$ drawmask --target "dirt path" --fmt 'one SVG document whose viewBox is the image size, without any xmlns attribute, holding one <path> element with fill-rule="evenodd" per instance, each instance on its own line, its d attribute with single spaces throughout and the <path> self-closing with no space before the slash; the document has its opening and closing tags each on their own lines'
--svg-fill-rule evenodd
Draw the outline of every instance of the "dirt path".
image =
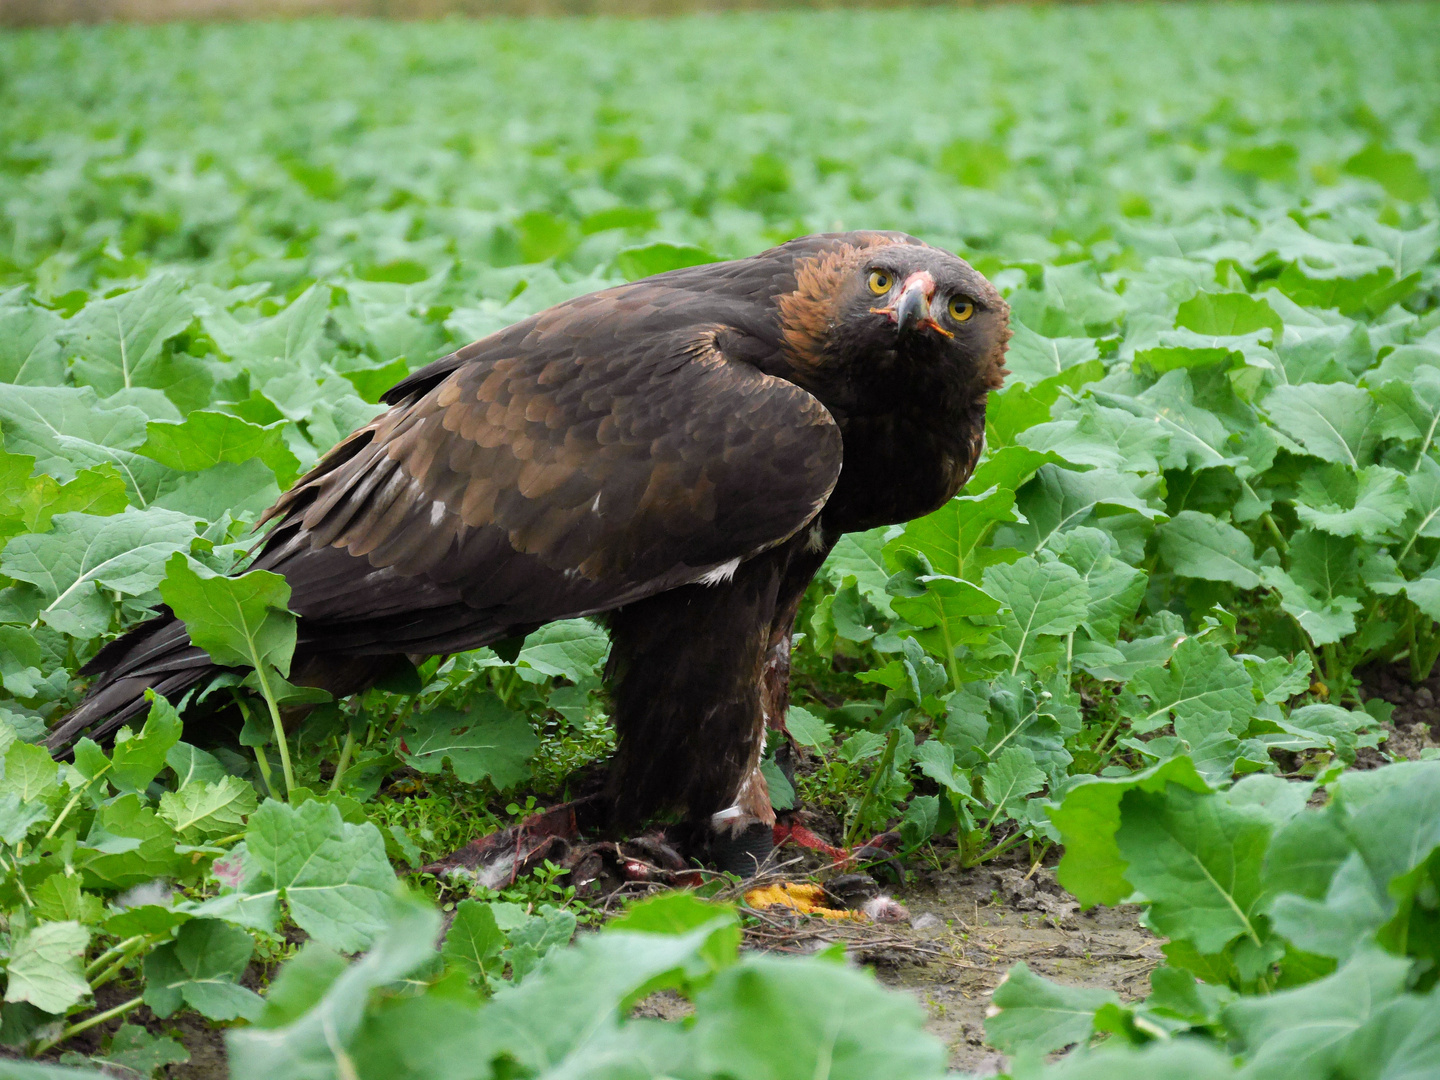
<svg viewBox="0 0 1440 1080">
<path fill-rule="evenodd" d="M 929 1013 L 928 1029 L 944 1041 L 950 1051 L 952 1068 L 986 1075 L 1003 1068 L 1004 1058 L 983 1044 L 984 1018 L 990 994 L 1013 964 L 1022 960 L 1035 972 L 1064 983 L 1115 990 L 1125 1001 L 1149 994 L 1148 972 L 1164 960 L 1159 941 L 1138 924 L 1138 907 L 1098 908 L 1086 914 L 1055 883 L 1052 870 L 1042 868 L 1027 880 L 1024 867 L 972 871 L 962 877 L 937 873 L 896 895 L 910 909 L 910 926 L 899 931 L 940 947 L 946 955 L 942 960 L 919 964 L 899 950 L 889 957 L 882 953 L 868 958 L 885 984 L 914 993 Z"/>
</svg>

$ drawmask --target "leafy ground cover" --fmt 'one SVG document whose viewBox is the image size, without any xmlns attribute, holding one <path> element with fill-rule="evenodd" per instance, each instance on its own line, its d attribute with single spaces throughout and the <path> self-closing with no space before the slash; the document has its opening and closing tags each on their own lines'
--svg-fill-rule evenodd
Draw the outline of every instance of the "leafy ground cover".
<svg viewBox="0 0 1440 1080">
<path fill-rule="evenodd" d="M 1085 904 L 1139 901 L 1167 956 L 1143 1003 L 1049 985 L 1018 969 L 996 995 L 987 1037 L 1022 1073 L 1052 1049 L 1093 1040 L 1054 1075 L 1135 1075 L 1391 1076 L 1422 1075 L 1435 1026 L 1437 764 L 1339 769 L 1435 755 L 1432 669 L 1440 652 L 1440 220 L 1436 200 L 1440 41 L 1433 7 L 1168 6 L 700 18 L 658 22 L 314 23 L 19 33 L 0 37 L 0 734 L 5 988 L 0 1043 L 52 1056 L 79 1045 L 146 1075 L 186 1054 L 165 1023 L 196 1015 L 230 1025 L 234 1075 L 435 1075 L 603 1073 L 621 1059 L 645 1075 L 873 1075 L 878 1054 L 920 1076 L 944 1071 L 944 1051 L 917 1034 L 918 1014 L 841 967 L 736 955 L 736 914 L 671 898 L 564 949 L 591 909 L 550 869 L 497 896 L 417 873 L 431 859 L 558 796 L 609 750 L 601 630 L 583 620 L 539 630 L 513 657 L 486 651 L 423 665 L 352 702 L 326 702 L 287 681 L 295 631 L 283 579 L 238 568 L 257 514 L 413 367 L 560 299 L 678 265 L 749 253 L 794 235 L 840 227 L 902 228 L 967 256 L 1004 290 L 1015 312 L 1010 381 L 990 404 L 987 457 L 963 494 L 926 520 L 845 539 L 802 609 L 792 736 L 807 750 L 796 793 L 838 842 L 899 826 L 910 865 L 955 878 L 986 864 L 1059 862 L 1059 882 Z M 61 767 L 34 743 L 79 697 L 78 667 L 159 601 L 236 674 L 181 707 L 217 717 L 189 730 L 163 701 L 109 749 L 86 743 Z M 694 1004 L 687 1026 L 617 1018 L 659 988 Z M 435 915 L 395 898 L 396 871 L 454 919 L 437 954 Z M 1314 1052 L 1284 1042 L 1301 1021 L 1325 1028 Z M 315 705 L 298 731 L 281 731 L 283 706 Z"/>
</svg>

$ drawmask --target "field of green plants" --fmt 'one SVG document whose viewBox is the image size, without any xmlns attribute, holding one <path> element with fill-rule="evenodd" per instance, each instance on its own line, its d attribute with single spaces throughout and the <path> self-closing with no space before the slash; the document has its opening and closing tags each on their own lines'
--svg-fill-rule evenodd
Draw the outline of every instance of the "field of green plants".
<svg viewBox="0 0 1440 1080">
<path fill-rule="evenodd" d="M 408 371 L 559 300 L 680 265 L 746 255 L 805 232 L 900 228 L 964 255 L 1009 297 L 1015 324 L 1006 388 L 990 399 L 986 456 L 964 493 L 927 519 L 844 539 L 802 608 L 790 731 L 808 758 L 776 804 L 803 803 L 846 845 L 897 827 L 905 863 L 963 877 L 986 863 L 1048 864 L 1083 905 L 1139 903 L 1166 956 L 1144 1001 L 1047 981 L 1020 964 L 995 992 L 985 1034 L 1018 1078 L 1412 1080 L 1440 1075 L 1440 726 L 1401 752 L 1382 685 L 1408 685 L 1433 705 L 1440 639 L 1440 10 L 1430 5 L 1171 5 L 783 14 L 646 21 L 316 22 L 18 32 L 0 35 L 0 1015 L 0 1078 L 60 1075 L 21 1057 L 160 1076 L 188 1056 L 185 1031 L 224 1024 L 234 1078 L 939 1078 L 948 1065 L 918 1006 L 830 952 L 802 960 L 738 951 L 746 911 L 674 893 L 608 922 L 551 867 L 498 894 L 418 872 L 428 861 L 567 795 L 578 773 L 609 755 L 603 631 L 584 620 L 542 628 L 517 653 L 451 656 L 354 700 L 331 702 L 286 681 L 296 634 L 283 578 L 242 569 L 255 518 Z M 36 742 L 83 694 L 78 668 L 162 601 L 233 675 L 203 691 L 234 725 L 199 729 L 160 698 L 143 724 L 58 766 Z M 684 1022 L 629 1017 L 631 1005 L 664 988 L 694 1003 Z M 317 707 L 287 736 L 280 709 L 304 701 Z"/>
</svg>

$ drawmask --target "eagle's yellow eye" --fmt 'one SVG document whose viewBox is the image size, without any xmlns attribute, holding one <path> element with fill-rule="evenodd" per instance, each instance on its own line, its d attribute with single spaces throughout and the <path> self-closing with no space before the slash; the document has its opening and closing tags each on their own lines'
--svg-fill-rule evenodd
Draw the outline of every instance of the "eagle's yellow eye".
<svg viewBox="0 0 1440 1080">
<path fill-rule="evenodd" d="M 952 319 L 958 322 L 963 322 L 968 320 L 974 315 L 975 307 L 973 303 L 960 297 L 953 297 L 949 303 L 948 312 Z"/>
<path fill-rule="evenodd" d="M 891 275 L 881 270 L 871 271 L 868 281 L 869 287 L 874 294 L 879 295 L 888 291 L 894 283 Z"/>
</svg>

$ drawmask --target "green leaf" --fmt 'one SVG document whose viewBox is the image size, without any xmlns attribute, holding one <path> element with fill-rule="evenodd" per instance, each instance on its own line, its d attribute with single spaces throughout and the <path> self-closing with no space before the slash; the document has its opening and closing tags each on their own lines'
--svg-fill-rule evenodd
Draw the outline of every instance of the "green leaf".
<svg viewBox="0 0 1440 1080">
<path fill-rule="evenodd" d="M 125 450 L 143 441 L 147 415 L 131 405 L 100 401 L 93 388 L 53 386 L 6 386 L 0 397 L 0 427 L 8 453 L 34 456 L 36 468 L 62 482 L 72 480 L 80 469 L 108 462 L 128 474 L 133 463 L 150 464 L 155 471 L 163 469 Z"/>
<path fill-rule="evenodd" d="M 290 587 L 281 575 L 257 570 L 235 577 L 218 575 L 178 553 L 165 564 L 165 577 L 160 586 L 161 596 L 177 617 L 183 620 L 193 643 L 206 650 L 217 664 L 227 666 L 274 667 L 283 675 L 288 675 L 296 638 L 295 617 L 289 611 Z"/>
<path fill-rule="evenodd" d="M 104 902 L 99 896 L 83 891 L 80 877 L 60 871 L 52 874 L 44 880 L 39 887 L 32 890 L 35 912 L 41 919 L 49 921 L 76 921 L 89 925 L 101 922 L 104 916 Z"/>
<path fill-rule="evenodd" d="M 663 242 L 657 242 L 645 246 L 626 248 L 615 256 L 615 265 L 629 282 L 671 270 L 720 261 L 719 257 L 706 249 L 695 245 L 680 245 Z"/>
<path fill-rule="evenodd" d="M 299 472 L 299 462 L 284 441 L 282 423 L 263 427 L 227 413 L 199 410 L 188 414 L 183 422 L 151 421 L 146 425 L 147 439 L 134 451 L 179 471 L 188 472 L 204 470 L 225 462 L 239 464 L 257 458 L 272 470 L 281 486 L 289 487 Z"/>
<path fill-rule="evenodd" d="M 951 746 L 940 740 L 932 738 L 920 744 L 916 749 L 915 764 L 921 773 L 927 776 L 944 788 L 968 798 L 971 794 L 968 785 L 961 782 L 955 767 L 955 753 Z"/>
<path fill-rule="evenodd" d="M 885 617 L 891 617 L 890 600 L 885 588 L 891 574 L 885 564 L 882 553 L 889 528 L 878 528 L 863 532 L 844 534 L 832 550 L 821 572 L 829 580 L 838 584 L 848 578 L 854 578 L 859 593 Z"/>
<path fill-rule="evenodd" d="M 497 968 L 496 961 L 507 942 L 495 919 L 493 911 L 489 904 L 466 898 L 457 905 L 455 917 L 441 947 L 441 954 L 447 963 L 459 967 L 473 977 L 484 977 L 487 967 Z"/>
<path fill-rule="evenodd" d="M 1412 545 L 1417 538 L 1431 538 L 1440 537 L 1440 463 L 1426 456 L 1422 458 L 1407 479 L 1411 505 L 1411 516 L 1407 517 L 1406 525 L 1400 532 L 1400 537 L 1403 542 L 1401 550 Z"/>
<path fill-rule="evenodd" d="M 229 836 L 242 831 L 246 818 L 257 808 L 258 802 L 254 788 L 236 776 L 225 776 L 217 781 L 193 780 L 177 792 L 166 792 L 160 797 L 159 816 L 170 824 L 186 843 L 195 844 L 207 838 Z"/>
<path fill-rule="evenodd" d="M 1407 443 L 1420 443 L 1421 458 L 1433 446 L 1440 427 L 1440 367 L 1425 363 L 1418 366 L 1406 377 L 1380 383 L 1378 375 L 1366 373 L 1379 388 L 1372 391 L 1379 405 L 1378 423 L 1383 437 L 1399 439 Z M 1395 357 L 1393 353 L 1385 359 L 1387 363 Z"/>
<path fill-rule="evenodd" d="M 240 891 L 251 899 L 275 897 L 285 900 L 293 921 L 322 944 L 347 952 L 367 947 L 383 929 L 394 902 L 396 883 L 379 831 L 371 822 L 361 826 L 344 823 L 337 807 L 313 799 L 296 808 L 268 799 L 250 816 L 245 843 L 245 878 Z"/>
<path fill-rule="evenodd" d="M 1136 734 L 1145 734 L 1173 721 L 1177 734 L 1184 738 L 1191 734 L 1202 737 L 1227 730 L 1238 734 L 1244 730 L 1255 708 L 1251 679 L 1241 663 L 1228 655 L 1221 646 L 1188 637 L 1178 646 L 1167 668 L 1145 668 L 1135 675 L 1120 707 L 1132 718 L 1131 727 Z M 1132 694 L 1149 698 L 1148 704 L 1142 706 L 1134 701 Z"/>
<path fill-rule="evenodd" d="M 1312 662 L 1308 654 L 1302 652 L 1290 659 L 1274 657 L 1261 661 L 1257 658 L 1244 658 L 1244 664 L 1254 680 L 1256 689 L 1267 703 L 1280 703 L 1308 690 L 1311 684 Z"/>
<path fill-rule="evenodd" d="M 1046 784 L 1046 774 L 1036 765 L 1033 753 L 1024 746 L 1009 746 L 1000 752 L 985 771 L 983 785 L 985 796 L 992 806 L 991 821 L 1002 820 L 1002 810 L 1010 807 L 1012 817 L 1017 814 L 1016 805 L 1025 797 L 1041 790 Z"/>
<path fill-rule="evenodd" d="M 1086 1041 L 1093 1032 L 1095 1012 L 1106 1003 L 1120 1004 L 1118 996 L 1109 990 L 1061 985 L 1036 975 L 1022 962 L 1011 967 L 993 993 L 985 1022 L 986 1041 L 1008 1054 L 1023 1052 L 1043 1054 Z"/>
<path fill-rule="evenodd" d="M 0 541 L 22 532 L 43 533 L 50 529 L 55 514 L 77 512 L 105 516 L 122 512 L 128 503 L 124 480 L 112 465 L 104 464 L 78 472 L 73 479 L 62 485 L 49 475 L 30 475 L 35 459 L 28 455 L 13 455 L 0 451 Z"/>
<path fill-rule="evenodd" d="M 714 921 L 681 935 L 615 931 L 583 936 L 571 947 L 552 949 L 518 987 L 498 995 L 479 1015 L 478 1029 L 469 1035 L 481 1048 L 485 1060 L 507 1053 L 524 1068 L 540 1073 L 574 1068 L 615 1037 L 625 1011 L 642 996 L 657 990 L 684 985 L 690 978 L 703 979 L 714 971 L 706 947 L 717 933 L 733 942 L 734 916 L 721 914 Z M 704 1008 L 697 999 L 697 1028 Z"/>
<path fill-rule="evenodd" d="M 362 1024 L 372 991 L 400 980 L 434 955 L 433 943 L 439 927 L 439 915 L 427 905 L 412 902 L 403 905 L 364 957 L 347 967 L 310 944 L 280 972 L 272 992 L 272 1004 L 260 1018 L 260 1024 L 231 1032 L 227 1040 L 230 1073 L 238 1079 L 293 1076 L 328 1077 L 336 1075 L 337 1050 L 351 1060 L 348 1050 Z M 472 1058 L 470 1063 L 483 1069 L 488 1062 Z M 274 1008 L 276 998 L 284 1003 L 282 1008 Z"/>
<path fill-rule="evenodd" d="M 1359 854 L 1353 852 L 1339 864 L 1319 900 L 1289 895 L 1278 896 L 1271 906 L 1270 913 L 1276 931 L 1294 942 L 1302 943 L 1306 951 L 1344 961 L 1349 959 L 1357 948 L 1364 948 L 1393 912 L 1393 905 L 1383 892 L 1377 893 L 1371 876 Z"/>
<path fill-rule="evenodd" d="M 109 800 L 100 807 L 83 842 L 77 847 L 74 865 L 83 872 L 86 887 L 119 890 L 158 878 L 176 878 L 188 871 L 193 876 L 195 870 L 189 856 L 176 853 L 176 835 L 137 794 L 129 793 Z"/>
<path fill-rule="evenodd" d="M 1274 567 L 1264 567 L 1261 572 L 1262 582 L 1280 592 L 1283 610 L 1293 615 L 1317 646 L 1336 642 L 1355 631 L 1354 613 L 1360 609 L 1358 553 L 1354 542 L 1314 530 L 1305 530 L 1295 534 L 1290 544 L 1288 573 Z"/>
<path fill-rule="evenodd" d="M 943 575 L 922 575 L 914 578 L 914 584 L 924 590 L 917 596 L 897 596 L 891 601 L 895 612 L 915 627 L 914 635 L 930 652 L 948 662 L 955 656 L 955 650 L 960 644 L 982 639 L 987 633 L 974 627 L 973 619 L 992 615 L 1000 609 L 1000 602 L 970 582 Z"/>
<path fill-rule="evenodd" d="M 588 619 L 575 619 L 551 623 L 527 636 L 515 662 L 547 676 L 561 676 L 577 683 L 598 673 L 609 651 L 609 639 L 604 630 Z"/>
<path fill-rule="evenodd" d="M 1133 396 L 1093 391 L 1094 397 L 1104 405 L 1123 410 L 1153 423 L 1168 436 L 1168 451 L 1160 463 L 1166 468 L 1186 468 L 1194 470 L 1236 465 L 1238 458 L 1231 452 L 1230 434 L 1220 417 L 1197 401 L 1194 385 L 1187 370 L 1173 370 L 1164 374 L 1153 386 Z"/>
<path fill-rule="evenodd" d="M 993 449 L 1012 448 L 1018 436 L 1027 430 L 1050 419 L 1052 402 L 1046 397 L 1033 392 L 1022 383 L 1017 383 L 990 393 L 986 410 L 985 445 Z"/>
<path fill-rule="evenodd" d="M 165 766 L 168 753 L 178 742 L 183 725 L 174 709 L 164 697 L 147 690 L 144 695 L 150 702 L 150 709 L 143 727 L 138 735 L 133 734 L 127 725 L 116 733 L 111 759 L 112 767 L 109 778 L 120 791 L 143 791 Z"/>
<path fill-rule="evenodd" d="M 441 706 L 413 716 L 406 723 L 400 756 L 408 764 L 424 773 L 439 774 L 448 759 L 457 777 L 468 784 L 487 778 L 499 789 L 504 790 L 529 776 L 528 761 L 538 748 L 539 741 L 525 717 L 511 710 L 491 694 L 470 703 L 470 708 L 463 712 Z"/>
<path fill-rule="evenodd" d="M 1302 735 L 1319 746 L 1331 749 L 1345 762 L 1353 763 L 1360 734 L 1369 729 L 1379 728 L 1379 724 L 1373 716 L 1363 711 L 1354 711 L 1327 704 L 1311 704 L 1294 710 L 1280 725 L 1287 732 Z"/>
<path fill-rule="evenodd" d="M 1075 465 L 1102 468 L 1122 472 L 1151 473 L 1159 471 L 1161 460 L 1168 456 L 1169 438 L 1164 428 L 1140 418 L 1125 410 L 1103 406 L 1093 398 L 1086 398 L 1060 420 L 1036 425 L 1020 433 L 1016 443 L 1040 452 L 1049 452 Z"/>
<path fill-rule="evenodd" d="M 127 596 L 141 596 L 154 590 L 164 578 L 164 559 L 188 550 L 197 537 L 193 517 L 157 508 L 141 511 L 131 507 L 122 514 L 100 517 L 84 514 L 57 514 L 51 533 L 14 537 L 0 555 L 0 571 L 14 578 L 33 583 L 41 590 L 45 603 L 38 616 L 46 624 L 75 637 L 89 638 L 109 628 L 114 603 L 100 592 L 101 588 Z"/>
<path fill-rule="evenodd" d="M 1080 732 L 1081 722 L 1077 697 L 1067 685 L 1063 675 L 1055 675 L 1045 684 L 1030 676 L 1003 673 L 992 681 L 989 692 L 989 719 L 981 746 L 986 757 L 993 757 L 1010 745 L 1027 748 L 1042 769 L 1063 771 L 1072 760 L 1064 741 Z M 968 725 L 958 723 L 965 696 L 952 694 L 946 733 L 948 742 Z"/>
<path fill-rule="evenodd" d="M 1261 583 L 1253 547 L 1249 538 L 1237 529 L 1207 514 L 1186 510 L 1178 514 L 1158 529 L 1160 555 L 1164 562 L 1182 576 L 1229 583 L 1244 589 L 1257 588 Z"/>
<path fill-rule="evenodd" d="M 270 469 L 257 458 L 240 464 L 224 463 L 183 478 L 153 502 L 154 506 L 177 510 L 208 521 L 220 522 L 229 517 L 238 518 L 244 515 L 258 516 L 279 498 L 279 488 Z"/>
<path fill-rule="evenodd" d="M 345 958 L 313 941 L 308 941 L 280 970 L 269 986 L 263 1011 L 257 1022 L 261 1028 L 276 1028 L 295 1021 L 320 1002 L 326 993 L 347 970 L 348 965 Z M 432 909 L 418 904 L 412 904 L 414 913 L 433 914 Z"/>
<path fill-rule="evenodd" d="M 0 795 L 13 794 L 22 802 L 32 802 L 45 799 L 59 787 L 59 766 L 44 747 L 16 740 L 10 745 L 4 756 L 4 772 L 0 779 Z"/>
<path fill-rule="evenodd" d="M 828 724 L 805 708 L 798 706 L 791 706 L 786 715 L 785 723 L 787 732 L 800 744 L 818 750 L 824 750 L 833 745 L 834 736 Z"/>
<path fill-rule="evenodd" d="M 837 1080 L 869 1080 L 882 1075 L 938 1079 L 946 1074 L 946 1053 L 941 1043 L 922 1029 L 923 1011 L 909 998 L 887 992 L 867 973 L 829 963 L 793 964 L 777 957 L 755 956 L 720 972 L 695 998 L 694 1063 L 704 1074 L 744 1077 L 748 1080 L 811 1080 L 817 1076 Z"/>
<path fill-rule="evenodd" d="M 1022 665 L 1038 672 L 1058 662 L 1060 643 L 1043 641 L 1047 637 L 1060 637 L 1075 630 L 1088 613 L 1089 593 L 1085 583 L 1074 568 L 1058 561 L 1042 563 L 1028 556 L 1013 564 L 992 566 L 986 569 L 984 577 L 985 591 L 1007 607 L 1000 617 L 1000 631 L 988 648 L 992 653 L 1012 659 L 1011 673 L 1018 671 Z"/>
<path fill-rule="evenodd" d="M 1276 368 L 1273 355 L 1265 343 L 1271 339 L 1271 331 L 1264 329 L 1241 335 L 1200 334 L 1188 329 L 1159 330 L 1156 347 L 1136 350 L 1133 365 L 1135 370 L 1144 373 L 1162 373 L 1180 369 L 1202 369 L 1214 366 L 1218 372 L 1248 365 L 1261 374 Z M 1253 378 L 1249 384 L 1257 385 L 1260 378 Z"/>
<path fill-rule="evenodd" d="M 169 1017 L 185 1003 L 211 1020 L 257 1019 L 263 1007 L 263 1000 L 252 991 L 237 984 L 253 953 L 254 943 L 247 931 L 217 919 L 197 918 L 182 924 L 174 940 L 160 945 L 144 958 L 144 972 L 146 981 L 145 1002 L 158 1017 Z"/>
<path fill-rule="evenodd" d="M 1147 579 L 1145 573 L 1111 555 L 1117 546 L 1107 533 L 1091 527 L 1078 527 L 1059 535 L 1049 545 L 1062 561 L 1075 569 L 1086 586 L 1088 594 L 1087 612 L 1081 625 L 1097 641 L 1112 642 L 1116 640 L 1122 623 L 1133 616 L 1144 594 Z"/>
<path fill-rule="evenodd" d="M 40 691 L 44 676 L 40 666 L 46 662 L 38 643 L 30 631 L 16 626 L 0 626 L 0 683 L 6 692 L 18 698 L 28 698 L 36 696 Z"/>
<path fill-rule="evenodd" d="M 1260 945 L 1263 926 L 1258 924 L 1261 868 L 1274 826 L 1266 814 L 1228 800 L 1224 794 L 1207 794 L 1175 786 L 1160 792 L 1132 791 L 1121 800 L 1121 825 L 1115 837 L 1119 852 L 1126 862 L 1125 879 L 1150 901 L 1146 919 L 1161 935 L 1192 943 L 1201 954 L 1216 954 L 1236 938 L 1245 937 Z"/>
<path fill-rule="evenodd" d="M 983 494 L 993 487 L 1002 490 L 1017 490 L 1045 464 L 1062 464 L 1056 455 L 1038 452 L 1022 446 L 1010 446 L 996 449 L 988 453 L 975 470 L 963 489 L 966 494 Z"/>
<path fill-rule="evenodd" d="M 1098 359 L 1099 354 L 1094 341 L 1087 337 L 1046 337 L 1036 333 L 1018 319 L 1012 318 L 1011 323 L 1013 333 L 1006 353 L 1006 363 L 1011 372 L 1011 380 L 1033 386 L 1076 366 Z"/>
<path fill-rule="evenodd" d="M 1410 511 L 1410 502 L 1404 477 L 1398 471 L 1373 464 L 1356 472 L 1337 466 L 1308 471 L 1301 479 L 1298 489 L 1295 510 L 1301 522 L 1332 535 L 1378 541 L 1398 530 Z"/>
<path fill-rule="evenodd" d="M 1264 406 L 1276 426 L 1292 438 L 1307 452 L 1326 461 L 1344 465 L 1356 470 L 1369 463 L 1380 434 L 1375 403 L 1367 392 L 1357 387 L 1339 383 L 1313 384 L 1277 387 L 1265 400 Z"/>
<path fill-rule="evenodd" d="M 76 921 L 45 922 L 28 930 L 11 945 L 7 969 L 8 979 L 4 999 L 7 1003 L 25 1001 L 48 1013 L 63 1014 L 90 994 L 90 988 L 83 975 L 83 958 L 90 939 L 90 931 Z"/>
<path fill-rule="evenodd" d="M 1227 336 L 1242 336 L 1261 330 L 1271 330 L 1271 344 L 1280 344 L 1285 324 L 1266 300 L 1243 293 L 1224 293 L 1200 292 L 1180 305 L 1176 316 L 1175 325 L 1206 335 Z"/>
<path fill-rule="evenodd" d="M 226 774 L 224 769 L 217 758 L 207 752 L 183 742 L 178 742 L 166 753 L 166 763 L 174 772 L 176 779 L 176 792 L 180 791 L 190 783 L 198 781 L 216 782 L 222 780 Z"/>
<path fill-rule="evenodd" d="M 1410 202 L 1421 202 L 1431 197 L 1431 186 L 1413 156 L 1406 151 L 1388 149 L 1376 142 L 1372 142 L 1344 162 L 1345 172 L 1374 180 L 1393 198 Z"/>
<path fill-rule="evenodd" d="M 0 306 L 0 383 L 58 386 L 65 382 L 59 338 L 63 322 L 54 312 L 32 304 L 21 306 Z"/>
<path fill-rule="evenodd" d="M 257 383 L 287 373 L 307 370 L 318 358 L 317 348 L 324 330 L 330 298 L 328 287 L 317 284 L 311 286 L 276 315 L 242 324 L 225 310 L 213 308 L 202 317 L 205 329 L 224 355 L 244 366 Z"/>
<path fill-rule="evenodd" d="M 1224 1022 L 1250 1056 L 1245 1075 L 1260 1080 L 1279 1080 L 1284 1077 L 1333 1075 L 1334 1066 L 1345 1052 L 1347 1042 L 1372 1018 L 1380 1007 L 1397 997 L 1404 988 L 1408 962 L 1370 949 L 1355 956 L 1345 967 L 1328 977 L 1298 988 L 1236 1001 L 1224 1011 Z"/>
<path fill-rule="evenodd" d="M 176 1040 L 151 1034 L 142 1027 L 132 1024 L 123 1024 L 115 1033 L 104 1055 L 105 1062 L 139 1073 L 143 1076 L 153 1076 L 156 1071 L 170 1064 L 183 1064 L 190 1060 L 190 1053 Z"/>
<path fill-rule="evenodd" d="M 0 842 L 13 846 L 21 842 L 36 824 L 48 820 L 51 816 L 51 811 L 44 801 L 23 801 L 15 791 L 5 791 L 0 797 Z"/>
<path fill-rule="evenodd" d="M 1164 519 L 1164 512 L 1152 506 L 1149 497 L 1156 489 L 1155 478 L 1095 469 L 1081 473 L 1047 464 L 1039 469 L 1034 479 L 1024 487 L 1017 500 L 1017 508 L 1024 517 L 1023 523 L 997 530 L 996 542 L 1017 544 L 1032 552 L 1047 546 L 1052 538 L 1067 529 L 1127 513 L 1135 513 L 1148 520 Z"/>
<path fill-rule="evenodd" d="M 92 386 L 105 397 L 135 387 L 162 389 L 179 405 L 192 408 L 206 403 L 212 381 L 203 363 L 183 353 L 166 354 L 164 343 L 185 329 L 193 319 L 194 309 L 179 280 L 166 274 L 153 277 L 140 287 L 106 299 L 92 300 L 71 319 L 66 329 L 67 352 L 72 358 L 71 373 L 76 383 Z"/>
<path fill-rule="evenodd" d="M 1213 790 L 1187 757 L 1176 757 L 1137 773 L 1122 778 L 1100 778 L 1081 783 L 1067 791 L 1060 805 L 1050 810 L 1051 819 L 1060 831 L 1066 848 L 1057 870 L 1057 880 L 1086 907 L 1099 903 L 1118 905 L 1134 890 L 1125 877 L 1126 865 L 1115 839 L 1121 824 L 1121 800 L 1130 791 L 1157 792 L 1172 782 L 1190 791 L 1204 793 Z"/>
<path fill-rule="evenodd" d="M 977 495 L 961 495 L 951 499 L 936 512 L 906 524 L 904 531 L 886 544 L 883 551 L 893 564 L 897 552 L 903 549 L 921 552 L 938 574 L 977 582 L 985 566 L 994 560 L 990 553 L 979 548 L 996 522 L 1015 521 L 1013 491 L 992 488 Z"/>
<path fill-rule="evenodd" d="M 1378 1077 L 1387 1080 L 1413 1080 L 1435 1074 L 1440 1065 L 1440 997 L 1432 992 L 1426 996 L 1407 995 L 1381 1006 L 1346 1042 L 1344 1054 L 1339 1068 L 1341 1075 L 1360 1077 Z"/>
</svg>

